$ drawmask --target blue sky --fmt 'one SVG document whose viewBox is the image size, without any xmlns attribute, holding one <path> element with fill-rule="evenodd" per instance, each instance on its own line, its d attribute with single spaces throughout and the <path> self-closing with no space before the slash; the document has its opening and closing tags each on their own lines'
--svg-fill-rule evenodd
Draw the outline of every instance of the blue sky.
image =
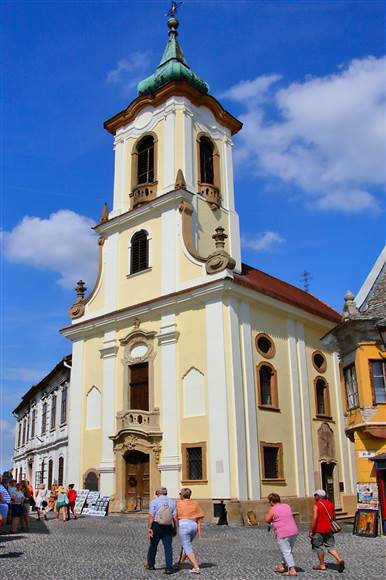
<svg viewBox="0 0 386 580">
<path fill-rule="evenodd" d="M 185 1 L 180 11 L 180 41 L 191 68 L 210 84 L 210 92 L 246 124 L 235 142 L 235 190 L 242 231 L 244 261 L 299 286 L 303 269 L 311 271 L 311 292 L 340 310 L 346 288 L 357 292 L 384 244 L 384 61 L 384 4 L 380 1 L 295 1 Z M 103 130 L 103 121 L 127 106 L 136 95 L 136 83 L 155 70 L 167 39 L 165 18 L 168 2 L 142 0 L 106 2 L 3 2 L 1 6 L 3 67 L 2 148 L 2 331 L 1 466 L 8 466 L 13 441 L 11 412 L 23 393 L 70 350 L 70 345 L 57 331 L 68 322 L 67 308 L 74 299 L 73 285 L 82 275 L 91 287 L 97 250 L 89 228 L 99 217 L 104 200 L 111 205 L 113 182 L 112 137 Z"/>
</svg>

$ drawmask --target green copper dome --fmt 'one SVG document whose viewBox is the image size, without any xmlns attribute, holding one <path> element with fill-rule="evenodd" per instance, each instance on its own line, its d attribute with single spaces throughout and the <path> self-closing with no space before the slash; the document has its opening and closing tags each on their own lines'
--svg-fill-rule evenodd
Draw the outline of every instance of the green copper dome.
<svg viewBox="0 0 386 580">
<path fill-rule="evenodd" d="M 138 85 L 138 96 L 152 94 L 162 86 L 172 81 L 179 80 L 184 80 L 188 82 L 197 89 L 204 94 L 208 93 L 209 87 L 207 83 L 203 81 L 189 68 L 180 45 L 177 39 L 177 30 L 179 23 L 177 19 L 173 17 L 168 19 L 169 35 L 169 39 L 163 54 L 161 61 L 154 74 L 143 80 Z"/>
</svg>

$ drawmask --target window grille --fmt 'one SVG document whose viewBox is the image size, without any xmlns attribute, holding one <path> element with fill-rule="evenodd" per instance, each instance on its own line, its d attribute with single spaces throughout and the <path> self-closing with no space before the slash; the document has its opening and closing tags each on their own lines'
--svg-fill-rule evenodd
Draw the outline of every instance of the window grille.
<svg viewBox="0 0 386 580">
<path fill-rule="evenodd" d="M 149 257 L 148 244 L 147 233 L 144 229 L 134 234 L 131 240 L 131 249 L 130 272 L 131 274 L 148 269 Z"/>
</svg>

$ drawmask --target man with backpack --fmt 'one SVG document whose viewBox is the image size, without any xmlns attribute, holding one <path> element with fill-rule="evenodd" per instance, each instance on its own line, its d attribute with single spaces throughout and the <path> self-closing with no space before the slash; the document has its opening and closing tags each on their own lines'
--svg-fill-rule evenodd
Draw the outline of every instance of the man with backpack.
<svg viewBox="0 0 386 580">
<path fill-rule="evenodd" d="M 155 491 L 156 498 L 150 502 L 147 530 L 148 535 L 150 539 L 150 544 L 147 556 L 147 562 L 144 567 L 148 570 L 155 570 L 155 562 L 158 544 L 161 539 L 164 547 L 166 567 L 165 574 L 173 574 L 173 562 L 172 539 L 176 532 L 177 527 L 176 508 L 176 502 L 167 496 L 167 488 L 161 487 Z"/>
</svg>

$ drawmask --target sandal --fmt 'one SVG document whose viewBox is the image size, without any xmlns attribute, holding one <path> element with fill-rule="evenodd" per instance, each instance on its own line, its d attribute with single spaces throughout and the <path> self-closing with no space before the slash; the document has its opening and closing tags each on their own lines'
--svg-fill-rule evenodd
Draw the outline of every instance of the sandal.
<svg viewBox="0 0 386 580">
<path fill-rule="evenodd" d="M 278 573 L 282 573 L 286 572 L 286 568 L 284 564 L 280 563 L 281 564 L 276 564 L 274 568 L 274 571 Z"/>
<path fill-rule="evenodd" d="M 200 574 L 200 569 L 191 568 L 193 569 L 189 570 L 189 573 L 194 574 Z"/>
<path fill-rule="evenodd" d="M 319 566 L 321 565 L 316 565 L 315 567 L 314 565 L 312 569 L 316 571 L 326 572 L 327 570 L 327 568 L 325 567 L 323 568 Z"/>
<path fill-rule="evenodd" d="M 294 577 L 297 576 L 296 570 L 295 572 L 287 571 L 285 572 L 281 575 L 286 576 L 290 576 Z"/>
</svg>

